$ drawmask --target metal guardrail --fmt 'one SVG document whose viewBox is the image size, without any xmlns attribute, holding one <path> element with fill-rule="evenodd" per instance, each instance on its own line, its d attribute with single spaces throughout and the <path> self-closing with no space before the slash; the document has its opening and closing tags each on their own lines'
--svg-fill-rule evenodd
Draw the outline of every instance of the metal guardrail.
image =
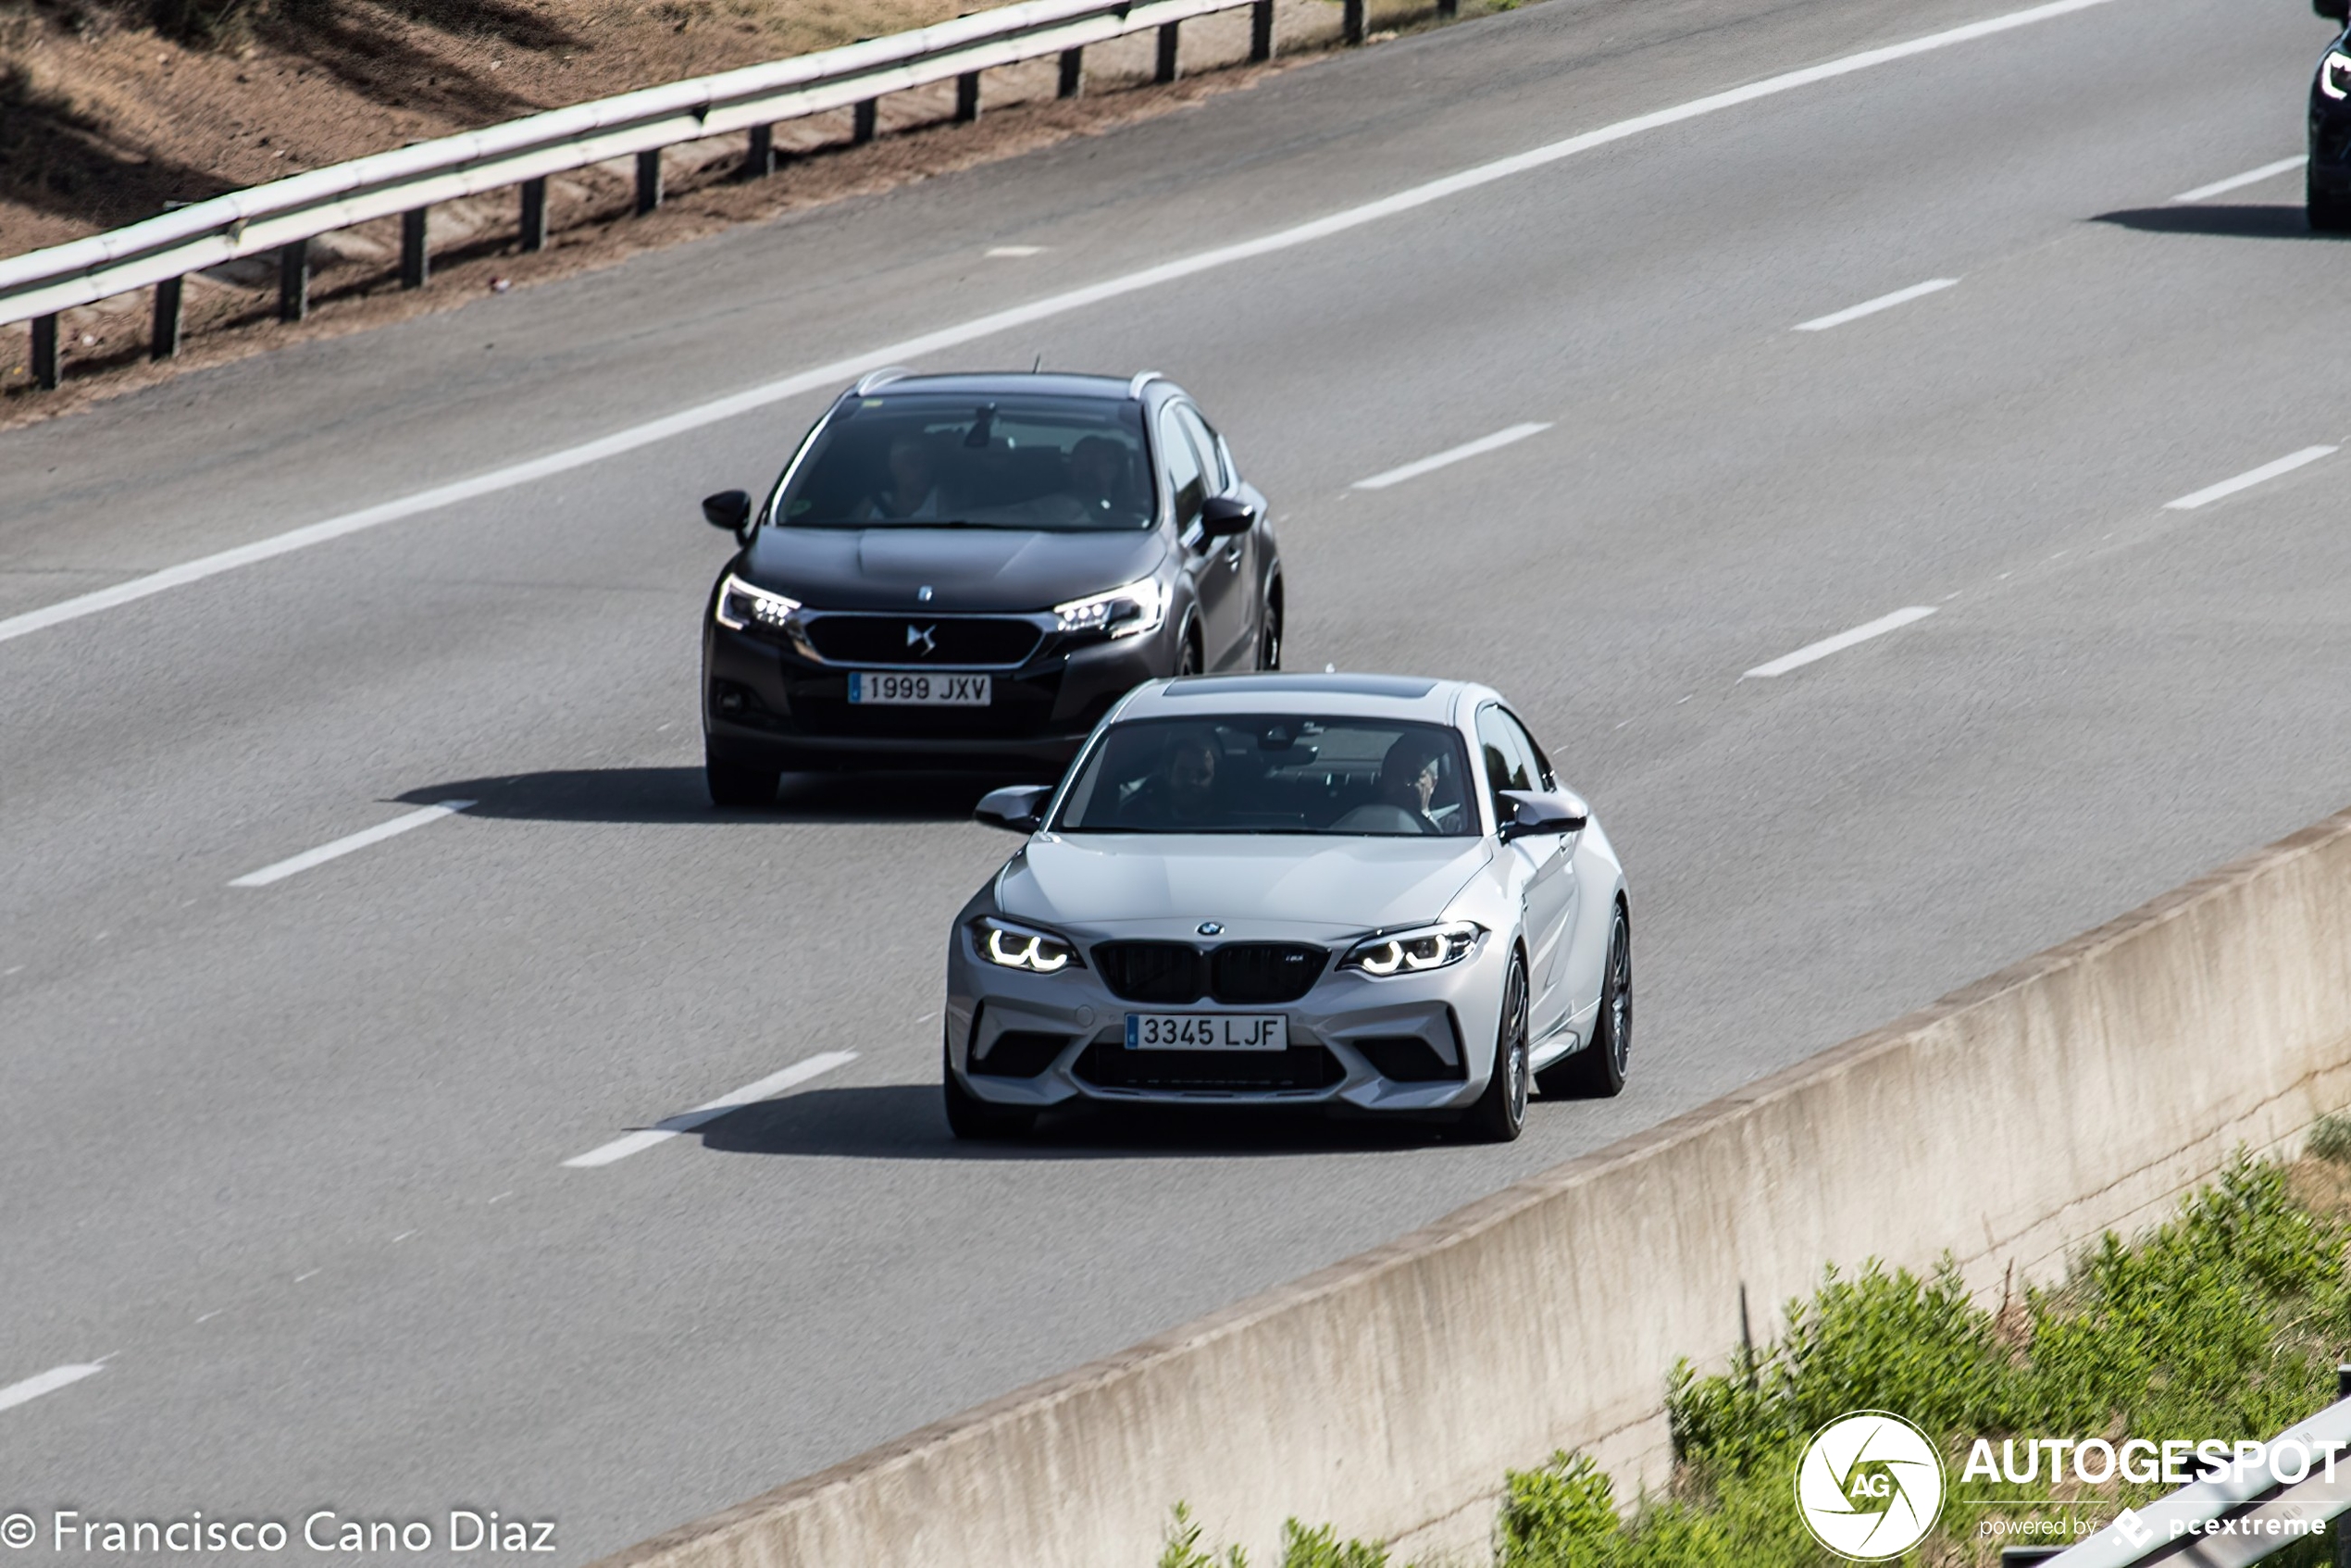
<svg viewBox="0 0 2351 1568">
<path fill-rule="evenodd" d="M 2241 1476 L 2223 1470 L 2121 1517 L 2096 1534 L 2060 1551 L 2011 1548 L 2003 1563 L 2042 1562 L 2049 1568 L 2147 1568 L 2162 1562 L 2180 1568 L 2243 1568 L 2306 1540 L 2311 1528 L 2351 1511 L 2351 1364 L 2338 1368 L 2338 1400 L 2269 1441 L 2261 1465 L 2248 1465 Z M 2351 1535 L 2337 1531 L 2332 1541 L 2333 1563 L 2351 1568 Z M 2278 1462 L 2279 1449 L 2290 1443 L 2303 1474 L 2288 1480 Z M 2340 1458 L 2332 1463 L 2299 1464 L 2304 1456 L 2327 1452 L 2329 1444 Z"/>
<path fill-rule="evenodd" d="M 272 252 L 280 258 L 280 317 L 298 321 L 307 313 L 311 240 L 337 230 L 397 214 L 403 220 L 401 284 L 421 288 L 430 276 L 427 214 L 431 205 L 519 185 L 521 249 L 538 251 L 547 241 L 547 179 L 552 175 L 634 155 L 640 215 L 661 205 L 663 149 L 721 135 L 748 133 L 747 172 L 767 174 L 777 166 L 771 128 L 777 122 L 851 106 L 856 143 L 875 137 L 879 97 L 952 79 L 958 82 L 956 120 L 978 118 L 982 71 L 1058 54 L 1061 97 L 1081 93 L 1086 46 L 1156 30 L 1156 81 L 1176 80 L 1180 22 L 1245 6 L 1252 10 L 1251 61 L 1274 56 L 1274 0 L 1022 0 L 1019 4 L 847 46 L 617 95 L 330 166 L 176 209 L 136 224 L 0 262 L 0 326 L 31 321 L 33 378 L 45 390 L 59 384 L 58 313 L 145 287 L 155 290 L 151 356 L 168 359 L 180 348 L 182 283 L 188 273 Z M 1344 38 L 1362 43 L 1365 0 L 1345 0 Z M 1459 0 L 1437 0 L 1439 15 L 1452 15 Z"/>
</svg>

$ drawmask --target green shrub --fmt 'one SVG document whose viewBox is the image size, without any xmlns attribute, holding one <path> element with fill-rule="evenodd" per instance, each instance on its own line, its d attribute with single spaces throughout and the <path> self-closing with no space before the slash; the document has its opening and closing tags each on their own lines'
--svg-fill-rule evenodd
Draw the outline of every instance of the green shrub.
<svg viewBox="0 0 2351 1568">
<path fill-rule="evenodd" d="M 2305 1151 L 2308 1156 L 2340 1164 L 2351 1164 L 2351 1112 L 2339 1112 L 2320 1118 L 2312 1127 L 2307 1138 Z"/>
</svg>

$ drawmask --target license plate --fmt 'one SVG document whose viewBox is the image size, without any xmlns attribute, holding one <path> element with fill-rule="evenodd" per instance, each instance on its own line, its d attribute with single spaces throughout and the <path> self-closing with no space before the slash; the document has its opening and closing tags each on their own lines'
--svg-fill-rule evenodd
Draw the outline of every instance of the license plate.
<svg viewBox="0 0 2351 1568">
<path fill-rule="evenodd" d="M 1280 1052 L 1287 1049 L 1286 1014 L 1263 1015 L 1215 1014 L 1127 1014 L 1126 1020 L 1126 1048 L 1129 1050 L 1178 1050 L 1247 1052 Z"/>
<path fill-rule="evenodd" d="M 853 704 L 986 706 L 991 702 L 991 678 L 985 675 L 958 675 L 886 672 L 852 672 L 848 678 L 848 701 Z"/>
</svg>

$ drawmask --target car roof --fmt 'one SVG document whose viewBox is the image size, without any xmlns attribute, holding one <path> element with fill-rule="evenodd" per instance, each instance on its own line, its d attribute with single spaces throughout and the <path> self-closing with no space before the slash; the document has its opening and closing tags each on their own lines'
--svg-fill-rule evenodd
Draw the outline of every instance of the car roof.
<svg viewBox="0 0 2351 1568">
<path fill-rule="evenodd" d="M 908 373 L 892 375 L 876 384 L 871 377 L 858 384 L 867 389 L 863 396 L 885 396 L 916 392 L 955 395 L 1001 395 L 1028 393 L 1125 401 L 1129 397 L 1130 378 L 1072 372 L 997 371 L 921 375 Z M 1163 380 L 1153 380 L 1152 387 L 1168 386 Z M 855 387 L 842 396 L 858 395 Z"/>
<path fill-rule="evenodd" d="M 1284 673 L 1198 676 L 1147 683 L 1134 691 L 1119 713 L 1119 719 L 1185 716 L 1204 717 L 1221 714 L 1295 714 L 1306 709 L 1333 716 L 1382 717 L 1451 724 L 1466 701 L 1499 700 L 1488 689 L 1465 682 L 1430 678 L 1349 672 Z"/>
</svg>

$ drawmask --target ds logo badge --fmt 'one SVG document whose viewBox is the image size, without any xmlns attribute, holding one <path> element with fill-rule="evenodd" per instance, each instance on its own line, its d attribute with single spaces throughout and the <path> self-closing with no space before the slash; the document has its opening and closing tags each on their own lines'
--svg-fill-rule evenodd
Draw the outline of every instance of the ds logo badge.
<svg viewBox="0 0 2351 1568">
<path fill-rule="evenodd" d="M 1872 1562 L 1897 1557 L 1915 1545 L 1933 1528 L 1944 1500 L 1945 1479 L 1940 1456 L 1926 1437 L 1908 1421 L 1886 1412 L 1864 1411 L 1842 1415 L 1815 1433 L 1798 1465 L 1795 1480 L 1796 1503 L 1810 1532 L 1831 1552 L 1853 1561 Z"/>
</svg>

